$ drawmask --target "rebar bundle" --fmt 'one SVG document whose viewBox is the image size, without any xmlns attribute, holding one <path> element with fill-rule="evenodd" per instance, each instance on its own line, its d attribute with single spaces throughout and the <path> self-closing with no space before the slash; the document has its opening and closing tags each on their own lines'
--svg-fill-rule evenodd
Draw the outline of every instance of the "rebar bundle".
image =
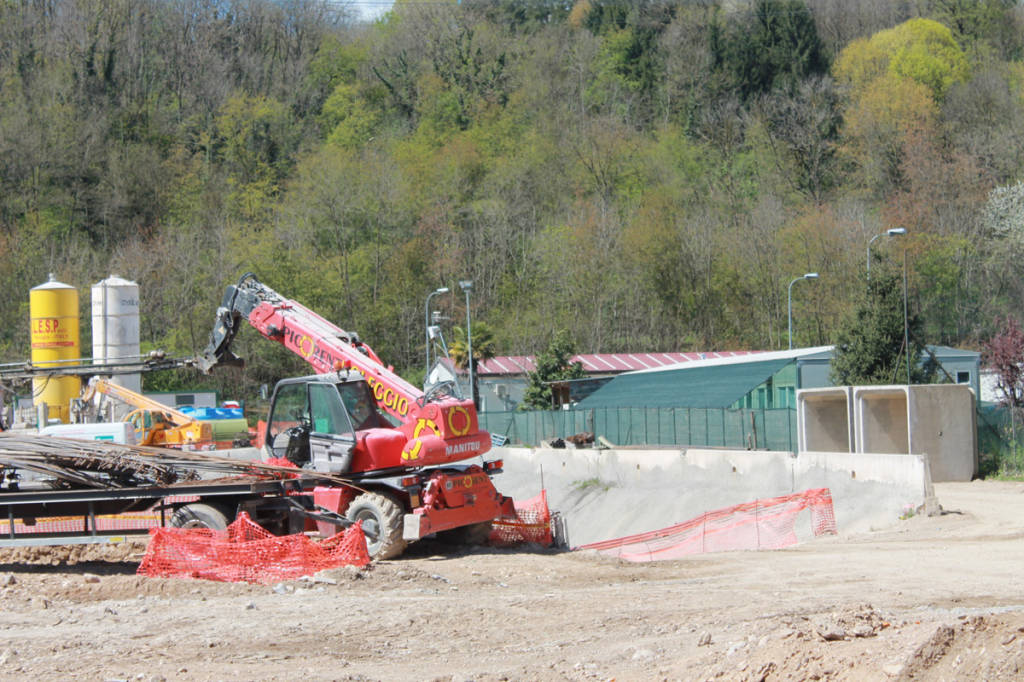
<svg viewBox="0 0 1024 682">
<path fill-rule="evenodd" d="M 18 469 L 42 474 L 45 482 L 55 488 L 113 488 L 164 485 L 207 478 L 211 475 L 232 476 L 256 476 L 266 478 L 279 478 L 301 474 L 299 470 L 201 453 L 146 446 L 128 445 L 45 436 L 5 433 L 0 433 L 0 469 Z"/>
</svg>

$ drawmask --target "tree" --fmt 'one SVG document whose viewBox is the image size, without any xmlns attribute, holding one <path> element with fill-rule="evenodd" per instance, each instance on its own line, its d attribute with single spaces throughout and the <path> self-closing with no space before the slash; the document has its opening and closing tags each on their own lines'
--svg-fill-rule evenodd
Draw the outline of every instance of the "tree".
<svg viewBox="0 0 1024 682">
<path fill-rule="evenodd" d="M 810 12 L 801 0 L 757 0 L 750 9 L 731 18 L 725 25 L 712 27 L 711 49 L 715 62 L 715 67 L 721 70 L 728 80 L 728 88 L 737 90 L 743 100 L 783 85 L 794 83 L 810 75 L 821 75 L 828 71 L 828 61 Z"/>
<path fill-rule="evenodd" d="M 835 177 L 835 160 L 839 129 L 842 118 L 838 97 L 831 79 L 815 76 L 801 81 L 792 91 L 778 90 L 765 97 L 761 106 L 770 139 L 787 153 L 794 165 L 793 172 L 785 173 L 799 189 L 818 202 L 833 185 Z"/>
<path fill-rule="evenodd" d="M 1024 112 L 1020 106 L 1021 88 L 1021 63 L 1017 62 L 1013 65 L 997 64 L 977 69 L 970 81 L 952 86 L 944 102 L 942 110 L 945 129 L 949 131 L 951 145 L 974 158 L 999 184 L 1015 181 L 1024 158 L 1024 149 L 1014 140 L 1019 140 L 1024 129 Z"/>
<path fill-rule="evenodd" d="M 239 93 L 227 100 L 219 112 L 217 127 L 223 161 L 234 179 L 241 185 L 256 183 L 265 179 L 275 184 L 291 170 L 292 154 L 300 141 L 285 103 L 261 96 L 253 97 Z"/>
<path fill-rule="evenodd" d="M 495 357 L 496 349 L 493 330 L 483 321 L 472 324 L 471 331 L 473 373 L 476 374 L 476 367 L 481 360 L 485 360 Z M 448 351 L 457 368 L 466 369 L 468 365 L 469 350 L 466 330 L 459 326 L 453 326 L 454 341 Z M 474 393 L 472 397 L 474 404 L 478 404 L 479 382 L 474 380 L 473 389 Z"/>
<path fill-rule="evenodd" d="M 1002 402 L 1014 408 L 1024 406 L 1024 331 L 1017 320 L 1011 316 L 1003 319 L 1002 328 L 983 347 L 983 358 L 986 364 L 996 371 L 998 378 L 997 388 L 1002 395 Z"/>
<path fill-rule="evenodd" d="M 828 54 L 837 54 L 847 45 L 860 36 L 865 36 L 898 24 L 910 18 L 913 6 L 908 3 L 896 2 L 889 0 L 860 0 L 853 2 L 846 0 L 808 0 L 808 5 L 814 18 L 824 45 Z"/>
<path fill-rule="evenodd" d="M 487 323 L 481 321 L 472 324 L 472 339 L 473 363 L 474 369 L 479 361 L 494 358 L 496 351 L 494 333 Z M 449 351 L 456 368 L 467 369 L 468 345 L 466 330 L 459 326 L 453 326 L 454 339 Z"/>
<path fill-rule="evenodd" d="M 952 84 L 966 80 L 969 70 L 967 58 L 949 29 L 936 21 L 918 18 L 910 20 L 893 28 L 878 32 L 869 38 L 855 40 L 841 52 L 836 61 L 834 70 L 837 81 L 861 93 L 874 87 L 877 80 L 886 75 L 914 81 L 928 88 L 936 101 L 941 101 Z"/>
<path fill-rule="evenodd" d="M 904 313 L 900 272 L 883 262 L 873 265 L 866 289 L 866 294 L 857 307 L 843 322 L 838 333 L 832 362 L 831 379 L 835 385 L 870 385 L 902 383 L 901 377 L 905 378 L 906 356 L 904 349 Z M 910 341 L 909 363 L 912 383 L 925 383 L 930 379 L 931 367 L 922 367 L 920 361 L 923 349 L 918 340 L 923 322 L 915 315 L 910 313 L 907 319 Z"/>
<path fill-rule="evenodd" d="M 1012 185 L 997 187 L 990 192 L 987 203 L 981 212 L 981 224 L 985 233 L 981 251 L 983 255 L 982 266 L 987 301 L 996 311 L 1019 308 L 1017 301 L 1024 299 L 1024 182 Z"/>
<path fill-rule="evenodd" d="M 930 0 L 930 15 L 951 29 L 956 40 L 971 52 L 982 55 L 994 52 L 1006 60 L 1019 59 L 1022 47 L 1019 15 L 1016 11 L 1018 3 L 1013 0 Z"/>
<path fill-rule="evenodd" d="M 569 4 L 558 0 L 467 0 L 463 4 L 470 10 L 474 11 L 496 26 L 501 26 L 514 33 L 532 33 L 549 24 L 566 20 L 570 9 Z"/>
<path fill-rule="evenodd" d="M 602 111 L 619 114 L 623 121 L 635 124 L 647 124 L 652 114 L 651 104 L 654 94 L 664 79 L 664 53 L 658 48 L 661 35 L 672 20 L 676 9 L 671 3 L 637 3 L 621 0 L 594 0 L 586 16 L 585 25 L 593 34 L 602 36 L 601 47 L 595 63 L 595 76 L 588 93 L 588 99 Z"/>
<path fill-rule="evenodd" d="M 322 118 L 329 128 L 328 139 L 329 144 L 356 150 L 373 137 L 380 124 L 377 112 L 372 109 L 358 91 L 357 86 L 343 83 L 338 85 L 324 103 Z"/>
<path fill-rule="evenodd" d="M 575 346 L 566 330 L 560 330 L 544 351 L 537 355 L 535 363 L 536 371 L 528 373 L 528 384 L 524 394 L 522 408 L 547 409 L 552 407 L 552 390 L 550 382 L 584 378 L 585 372 L 580 362 L 569 362 L 575 351 Z"/>
<path fill-rule="evenodd" d="M 885 75 L 873 81 L 873 86 L 854 98 L 845 114 L 842 153 L 858 169 L 851 175 L 866 187 L 876 190 L 881 197 L 901 185 L 906 147 L 912 139 L 930 139 L 937 134 L 938 108 L 925 86 L 899 77 Z"/>
</svg>

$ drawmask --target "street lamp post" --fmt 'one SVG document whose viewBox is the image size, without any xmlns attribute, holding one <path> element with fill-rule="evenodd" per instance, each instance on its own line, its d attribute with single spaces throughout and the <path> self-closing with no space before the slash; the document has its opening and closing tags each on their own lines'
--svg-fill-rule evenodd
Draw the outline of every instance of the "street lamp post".
<svg viewBox="0 0 1024 682">
<path fill-rule="evenodd" d="M 475 407 L 474 373 L 470 310 L 470 293 L 473 287 L 473 280 L 461 280 L 459 285 L 465 293 L 466 303 L 466 316 L 467 358 L 467 362 L 469 370 L 469 378 L 470 398 L 473 402 Z"/>
<path fill-rule="evenodd" d="M 907 293 L 907 252 L 904 248 L 903 259 L 903 303 L 904 325 L 904 346 L 906 361 L 906 365 L 907 385 L 910 386 L 911 382 L 909 335 Z"/>
<path fill-rule="evenodd" d="M 789 283 L 788 290 L 788 332 L 789 342 L 788 346 L 791 351 L 792 348 L 792 290 L 793 284 L 800 280 L 809 279 L 816 279 L 820 276 L 816 271 L 811 273 L 807 273 L 794 279 Z"/>
<path fill-rule="evenodd" d="M 430 371 L 430 347 L 431 343 L 429 326 L 430 328 L 430 301 L 433 296 L 449 292 L 449 287 L 441 287 L 428 294 L 426 299 L 425 310 L 425 339 L 426 343 L 425 358 L 426 370 L 425 379 Z"/>
<path fill-rule="evenodd" d="M 871 249 L 871 244 L 880 237 L 885 236 L 891 237 L 905 235 L 907 231 L 904 227 L 889 228 L 886 232 L 875 235 L 869 241 L 867 247 L 867 274 L 870 279 L 870 271 L 871 259 L 870 255 Z"/>
</svg>

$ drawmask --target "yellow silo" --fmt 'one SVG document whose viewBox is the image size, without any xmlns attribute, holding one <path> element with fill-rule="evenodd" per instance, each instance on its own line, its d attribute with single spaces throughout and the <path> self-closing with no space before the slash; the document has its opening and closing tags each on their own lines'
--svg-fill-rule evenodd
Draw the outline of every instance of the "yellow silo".
<svg viewBox="0 0 1024 682">
<path fill-rule="evenodd" d="M 49 281 L 30 290 L 30 317 L 31 361 L 37 367 L 56 367 L 77 363 L 69 362 L 80 358 L 79 315 L 79 297 L 75 288 L 57 281 L 52 273 Z M 58 418 L 65 423 L 69 422 L 70 400 L 79 396 L 81 389 L 81 378 L 75 376 L 41 377 L 33 379 L 34 406 L 44 403 L 48 406 L 48 419 Z"/>
</svg>

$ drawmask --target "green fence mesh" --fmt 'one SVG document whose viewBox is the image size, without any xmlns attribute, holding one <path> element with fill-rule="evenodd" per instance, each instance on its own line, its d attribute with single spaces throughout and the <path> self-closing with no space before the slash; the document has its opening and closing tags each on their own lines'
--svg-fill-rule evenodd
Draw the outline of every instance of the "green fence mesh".
<svg viewBox="0 0 1024 682">
<path fill-rule="evenodd" d="M 978 409 L 978 432 L 979 472 L 981 476 L 1003 475 L 1017 477 L 1024 473 L 1024 411 L 1018 408 L 983 403 Z"/>
<path fill-rule="evenodd" d="M 615 445 L 652 446 L 667 445 L 706 446 L 793 451 L 796 445 L 796 418 L 794 409 L 655 408 L 599 407 L 600 408 L 551 411 L 484 412 L 479 414 L 480 427 L 490 432 L 507 437 L 511 443 L 535 446 L 544 441 L 572 436 L 584 432 L 603 437 Z"/>
<path fill-rule="evenodd" d="M 603 437 L 617 446 L 700 446 L 775 450 L 796 452 L 796 409 L 655 408 L 599 407 L 595 408 L 554 411 L 487 412 L 479 414 L 480 427 L 494 434 L 504 435 L 512 444 L 536 446 L 556 438 L 566 438 L 584 432 Z M 997 474 L 1024 475 L 1024 409 L 1013 413 L 1007 408 L 983 404 L 978 410 L 979 473 L 983 476 Z"/>
</svg>

